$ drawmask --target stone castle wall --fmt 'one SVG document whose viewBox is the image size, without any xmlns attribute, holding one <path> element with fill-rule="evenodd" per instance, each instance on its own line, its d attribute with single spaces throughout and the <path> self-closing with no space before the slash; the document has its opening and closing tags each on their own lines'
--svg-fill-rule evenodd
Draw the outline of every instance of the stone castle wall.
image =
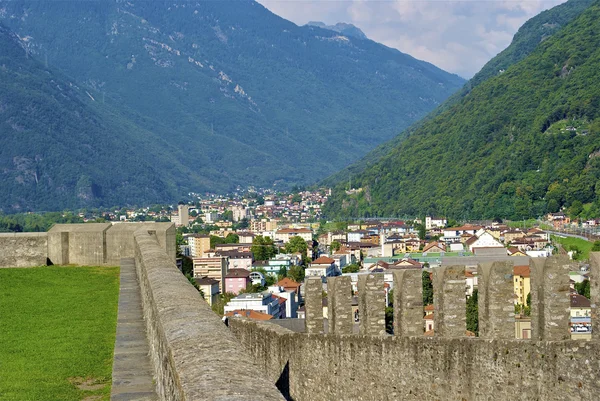
<svg viewBox="0 0 600 401">
<path fill-rule="evenodd" d="M 48 240 L 47 233 L 0 233 L 0 267 L 29 267 L 47 265 L 47 256 Z"/>
<path fill-rule="evenodd" d="M 514 340 L 514 316 L 512 264 L 501 262 L 479 265 L 479 311 L 480 337 L 466 337 L 466 318 L 464 266 L 442 267 L 434 271 L 434 287 L 435 331 L 433 337 L 424 337 L 420 270 L 404 270 L 394 275 L 394 311 L 395 335 L 372 335 L 382 329 L 380 280 L 374 275 L 364 278 L 358 289 L 369 294 L 359 293 L 360 335 L 352 335 L 346 328 L 348 323 L 346 314 L 335 311 L 329 313 L 330 333 L 324 334 L 322 317 L 307 308 L 307 334 L 294 332 L 271 324 L 238 318 L 230 320 L 230 328 L 286 397 L 298 401 L 339 399 L 348 400 L 566 400 L 597 400 L 600 393 L 600 330 L 594 331 L 592 341 L 570 341 L 569 294 L 568 271 L 574 267 L 567 258 L 555 258 L 531 260 L 533 340 Z M 351 290 L 350 284 L 341 278 L 328 278 L 328 307 L 349 310 L 346 299 Z M 595 282 L 600 271 L 600 254 L 591 254 L 592 316 L 597 317 L 600 293 Z M 316 305 L 322 296 L 307 280 L 306 305 Z"/>
<path fill-rule="evenodd" d="M 14 233 L 0 234 L 0 267 L 31 267 L 45 265 L 49 262 L 56 265 L 64 265 L 71 264 L 83 266 L 118 266 L 121 258 L 133 258 L 135 249 L 133 233 L 137 230 L 144 229 L 155 231 L 161 247 L 168 252 L 169 257 L 174 261 L 176 250 L 175 238 L 176 234 L 174 223 L 86 223 L 84 224 L 56 224 L 46 233 Z"/>
<path fill-rule="evenodd" d="M 141 290 L 142 304 L 156 380 L 157 392 L 162 400 L 283 400 L 273 383 L 266 380 L 262 370 L 255 364 L 246 351 L 196 290 L 181 273 L 162 248 L 154 232 L 146 230 L 138 230 L 135 234 L 135 262 Z"/>
</svg>

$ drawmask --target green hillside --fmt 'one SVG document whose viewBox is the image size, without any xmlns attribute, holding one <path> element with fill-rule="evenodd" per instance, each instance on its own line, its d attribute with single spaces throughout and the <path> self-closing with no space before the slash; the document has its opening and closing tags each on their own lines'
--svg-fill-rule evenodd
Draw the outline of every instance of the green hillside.
<svg viewBox="0 0 600 401">
<path fill-rule="evenodd" d="M 600 173 L 600 4 L 596 2 L 577 18 L 543 42 L 528 56 L 499 75 L 483 81 L 465 97 L 433 118 L 426 120 L 403 141 L 391 148 L 387 154 L 352 179 L 353 188 L 363 188 L 358 194 L 346 195 L 344 191 L 347 182 L 338 185 L 332 200 L 327 206 L 328 216 L 417 215 L 428 213 L 437 213 L 459 218 L 521 218 L 555 211 L 564 206 L 591 216 L 599 215 L 600 187 L 596 187 Z"/>
<path fill-rule="evenodd" d="M 176 189 L 186 184 L 173 170 L 178 170 L 197 180 L 189 169 L 178 164 L 172 157 L 177 154 L 168 144 L 153 134 L 140 128 L 95 98 L 98 94 L 84 90 L 72 81 L 35 60 L 24 50 L 22 41 L 0 24 L 0 131 L 2 146 L 0 150 L 0 211 L 50 210 L 96 206 L 109 206 L 129 200 L 152 202 L 171 200 L 176 197 Z"/>
<path fill-rule="evenodd" d="M 468 95 L 473 89 L 486 80 L 498 75 L 511 66 L 522 60 L 534 51 L 538 45 L 549 38 L 578 16 L 588 7 L 592 4 L 594 0 L 571 0 L 545 11 L 530 19 L 518 30 L 509 46 L 503 51 L 493 58 L 472 78 L 458 91 L 451 95 L 447 100 L 421 120 L 416 122 L 399 135 L 391 140 L 380 145 L 357 162 L 350 165 L 322 181 L 322 185 L 332 186 L 341 181 L 347 181 L 375 163 L 389 151 L 391 147 L 396 146 L 430 119 L 434 118 L 444 111 L 460 102 L 462 98 Z"/>
<path fill-rule="evenodd" d="M 78 86 L 94 92 L 113 107 L 129 109 L 125 115 L 143 128 L 154 133 L 182 153 L 177 159 L 197 172 L 205 181 L 189 183 L 198 191 L 225 191 L 239 185 L 273 186 L 281 187 L 312 182 L 341 168 L 391 138 L 436 107 L 463 85 L 464 79 L 374 42 L 311 26 L 300 27 L 273 14 L 256 2 L 248 0 L 229 1 L 126 1 L 108 0 L 76 1 L 0 0 L 0 19 L 23 39 L 34 56 L 74 78 Z"/>
</svg>

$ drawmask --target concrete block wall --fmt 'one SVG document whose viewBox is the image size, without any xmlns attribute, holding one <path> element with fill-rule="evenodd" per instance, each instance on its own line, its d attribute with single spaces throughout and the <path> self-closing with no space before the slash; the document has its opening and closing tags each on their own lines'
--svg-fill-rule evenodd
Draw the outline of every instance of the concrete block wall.
<svg viewBox="0 0 600 401">
<path fill-rule="evenodd" d="M 0 233 L 0 268 L 7 267 L 30 267 L 47 265 L 47 257 L 48 237 L 47 233 Z"/>
<path fill-rule="evenodd" d="M 200 295 L 180 272 L 161 246 L 154 232 L 142 229 L 135 232 L 135 255 L 136 267 L 141 289 L 142 303 L 156 379 L 157 393 L 162 400 L 284 400 L 274 383 L 264 379 L 264 365 L 257 365 Z M 263 346 L 267 346 L 267 339 L 263 339 Z"/>
</svg>

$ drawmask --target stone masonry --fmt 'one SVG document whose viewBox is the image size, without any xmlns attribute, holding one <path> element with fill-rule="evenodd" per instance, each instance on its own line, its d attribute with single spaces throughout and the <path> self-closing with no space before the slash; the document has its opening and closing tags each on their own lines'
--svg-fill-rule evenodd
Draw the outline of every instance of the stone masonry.
<svg viewBox="0 0 600 401">
<path fill-rule="evenodd" d="M 352 293 L 351 280 L 349 276 L 341 276 L 339 277 L 328 277 L 327 281 L 328 293 L 328 329 L 330 334 L 351 334 L 353 331 L 354 319 L 351 307 Z"/>
<path fill-rule="evenodd" d="M 480 319 L 479 322 L 479 335 L 483 338 L 511 339 L 515 337 L 514 329 L 515 319 L 513 300 L 514 300 L 513 263 L 507 262 L 492 262 L 478 265 L 478 306 Z"/>
<path fill-rule="evenodd" d="M 385 335 L 385 299 L 384 278 L 384 274 L 370 274 L 366 275 L 359 275 L 358 280 L 359 319 L 360 334 L 371 335 Z"/>
<path fill-rule="evenodd" d="M 304 287 L 305 297 L 306 332 L 310 334 L 322 334 L 324 331 L 323 306 L 323 296 L 322 298 L 323 290 L 322 282 L 320 277 L 306 278 Z"/>
<path fill-rule="evenodd" d="M 433 270 L 434 308 L 434 335 L 441 337 L 464 337 L 466 330 L 466 313 L 465 284 L 465 266 L 443 266 Z"/>
<path fill-rule="evenodd" d="M 423 301 L 422 278 L 422 273 L 420 269 L 407 269 L 394 272 L 394 287 L 393 296 L 394 318 L 394 334 L 397 336 L 410 336 L 421 335 L 423 332 Z"/>
</svg>

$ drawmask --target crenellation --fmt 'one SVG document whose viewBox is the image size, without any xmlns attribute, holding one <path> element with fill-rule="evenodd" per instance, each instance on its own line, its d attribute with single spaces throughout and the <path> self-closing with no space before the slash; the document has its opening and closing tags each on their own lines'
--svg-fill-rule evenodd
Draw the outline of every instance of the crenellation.
<svg viewBox="0 0 600 401">
<path fill-rule="evenodd" d="M 324 331 L 323 304 L 323 289 L 321 277 L 307 277 L 304 284 L 305 292 L 304 296 L 305 304 L 305 316 L 306 332 L 310 334 L 322 334 Z"/>
<path fill-rule="evenodd" d="M 359 317 L 360 334 L 367 335 L 385 335 L 385 299 L 384 278 L 384 274 L 370 274 L 366 275 L 360 275 L 358 278 Z"/>
<path fill-rule="evenodd" d="M 515 319 L 514 306 L 514 293 L 513 274 L 514 264 L 511 262 L 492 262 L 478 265 L 478 296 L 479 318 L 479 336 L 485 338 L 510 339 L 515 337 L 514 330 Z"/>
<path fill-rule="evenodd" d="M 465 288 L 466 284 L 465 277 L 465 265 L 461 266 L 444 266 L 433 269 L 434 307 L 434 335 L 437 337 L 464 337 L 466 332 L 466 309 Z"/>
<path fill-rule="evenodd" d="M 550 258 L 538 259 L 532 258 L 530 263 L 531 275 L 531 305 L 532 327 L 532 338 L 541 341 L 554 341 L 570 339 L 570 308 L 569 285 L 569 271 L 576 267 L 566 256 L 558 256 Z"/>
<path fill-rule="evenodd" d="M 341 276 L 337 277 L 328 277 L 327 281 L 328 315 L 328 334 L 353 334 L 354 318 L 352 312 L 352 293 L 351 280 L 349 276 Z"/>
<path fill-rule="evenodd" d="M 404 270 L 399 270 L 394 272 L 394 288 L 393 297 L 394 319 L 394 334 L 397 336 L 422 336 L 424 331 L 423 320 L 423 302 L 422 271 L 419 269 L 408 269 Z"/>
</svg>

